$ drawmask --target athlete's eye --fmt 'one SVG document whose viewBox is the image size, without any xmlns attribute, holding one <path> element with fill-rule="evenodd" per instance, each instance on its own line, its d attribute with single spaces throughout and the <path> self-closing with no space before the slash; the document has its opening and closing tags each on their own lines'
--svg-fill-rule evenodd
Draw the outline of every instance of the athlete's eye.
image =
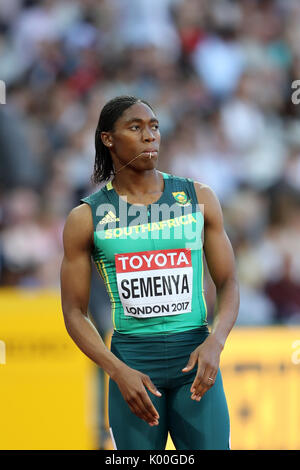
<svg viewBox="0 0 300 470">
<path fill-rule="evenodd" d="M 159 128 L 159 124 L 154 124 L 152 127 L 153 129 L 158 130 Z"/>
<path fill-rule="evenodd" d="M 135 130 L 139 129 L 140 126 L 138 125 L 134 125 L 130 127 L 131 130 Z"/>
</svg>

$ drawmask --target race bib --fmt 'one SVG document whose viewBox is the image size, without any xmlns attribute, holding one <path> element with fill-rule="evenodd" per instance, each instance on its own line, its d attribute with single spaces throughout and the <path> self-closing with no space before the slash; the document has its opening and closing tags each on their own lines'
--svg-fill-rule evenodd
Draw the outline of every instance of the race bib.
<svg viewBox="0 0 300 470">
<path fill-rule="evenodd" d="M 167 250 L 159 250 L 131 253 L 115 254 L 115 261 L 117 282 L 119 294 L 124 310 L 124 315 L 138 318 L 145 318 L 161 316 L 176 315 L 191 312 L 192 293 L 193 281 L 193 271 L 191 259 L 191 249 L 171 249 Z"/>
</svg>

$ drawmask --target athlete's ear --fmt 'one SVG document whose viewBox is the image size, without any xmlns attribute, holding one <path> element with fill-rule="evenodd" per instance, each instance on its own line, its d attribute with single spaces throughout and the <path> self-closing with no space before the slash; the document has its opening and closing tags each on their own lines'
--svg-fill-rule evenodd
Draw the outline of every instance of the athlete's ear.
<svg viewBox="0 0 300 470">
<path fill-rule="evenodd" d="M 112 136 L 110 132 L 101 132 L 101 139 L 103 143 L 106 147 L 111 148 L 113 144 L 113 140 Z"/>
</svg>

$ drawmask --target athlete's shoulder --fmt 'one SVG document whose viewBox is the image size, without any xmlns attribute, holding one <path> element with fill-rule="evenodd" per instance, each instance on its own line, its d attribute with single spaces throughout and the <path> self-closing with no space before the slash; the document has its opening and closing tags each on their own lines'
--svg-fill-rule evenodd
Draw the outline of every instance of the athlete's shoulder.
<svg viewBox="0 0 300 470">
<path fill-rule="evenodd" d="M 184 177 L 176 175 L 163 172 L 161 172 L 163 175 L 164 179 L 168 179 L 174 182 L 179 183 L 194 183 L 194 180 L 188 177 Z"/>
<path fill-rule="evenodd" d="M 86 228 L 89 226 L 92 220 L 90 207 L 86 204 L 81 204 L 71 209 L 66 219 L 65 228 L 71 228 L 73 229 L 85 227 Z"/>
<path fill-rule="evenodd" d="M 205 221 L 206 225 L 209 223 L 219 224 L 223 223 L 223 216 L 221 204 L 218 197 L 216 193 L 209 185 L 195 181 L 194 183 L 196 195 L 197 195 L 198 203 L 203 205 L 205 208 Z"/>
<path fill-rule="evenodd" d="M 66 249 L 72 245 L 76 246 L 91 247 L 92 245 L 93 224 L 91 211 L 90 207 L 86 204 L 82 204 L 75 207 L 70 211 L 66 219 L 63 231 L 63 241 L 65 249 Z"/>
<path fill-rule="evenodd" d="M 164 173 L 166 172 L 160 172 L 163 174 L 164 178 L 169 179 L 177 180 L 177 181 L 193 183 L 198 189 L 202 189 L 212 190 L 207 184 L 194 180 L 193 178 L 180 176 L 172 174 Z"/>
<path fill-rule="evenodd" d="M 189 177 L 184 177 L 176 175 L 171 174 L 163 173 L 164 177 L 169 179 L 173 181 L 174 184 L 179 185 L 186 185 L 194 187 L 197 196 L 201 195 L 202 196 L 212 197 L 217 198 L 216 194 L 210 186 L 202 182 L 197 181 Z"/>
<path fill-rule="evenodd" d="M 197 181 L 193 181 L 197 195 L 203 197 L 210 199 L 218 200 L 218 198 L 216 192 L 208 185 L 204 183 Z"/>
</svg>

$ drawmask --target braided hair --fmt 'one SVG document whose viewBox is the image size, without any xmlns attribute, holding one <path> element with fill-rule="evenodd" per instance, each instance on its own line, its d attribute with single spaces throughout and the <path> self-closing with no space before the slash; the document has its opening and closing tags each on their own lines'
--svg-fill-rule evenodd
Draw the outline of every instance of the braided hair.
<svg viewBox="0 0 300 470">
<path fill-rule="evenodd" d="M 113 130 L 115 123 L 119 117 L 121 117 L 124 111 L 136 103 L 141 103 L 145 104 L 153 111 L 152 107 L 145 101 L 134 96 L 125 95 L 115 97 L 105 104 L 101 111 L 98 122 L 95 134 L 95 150 L 96 150 L 94 166 L 94 171 L 92 177 L 92 181 L 97 184 L 98 183 L 109 180 L 111 176 L 115 174 L 113 163 L 109 149 L 103 144 L 101 137 L 101 132 L 108 132 Z"/>
</svg>

